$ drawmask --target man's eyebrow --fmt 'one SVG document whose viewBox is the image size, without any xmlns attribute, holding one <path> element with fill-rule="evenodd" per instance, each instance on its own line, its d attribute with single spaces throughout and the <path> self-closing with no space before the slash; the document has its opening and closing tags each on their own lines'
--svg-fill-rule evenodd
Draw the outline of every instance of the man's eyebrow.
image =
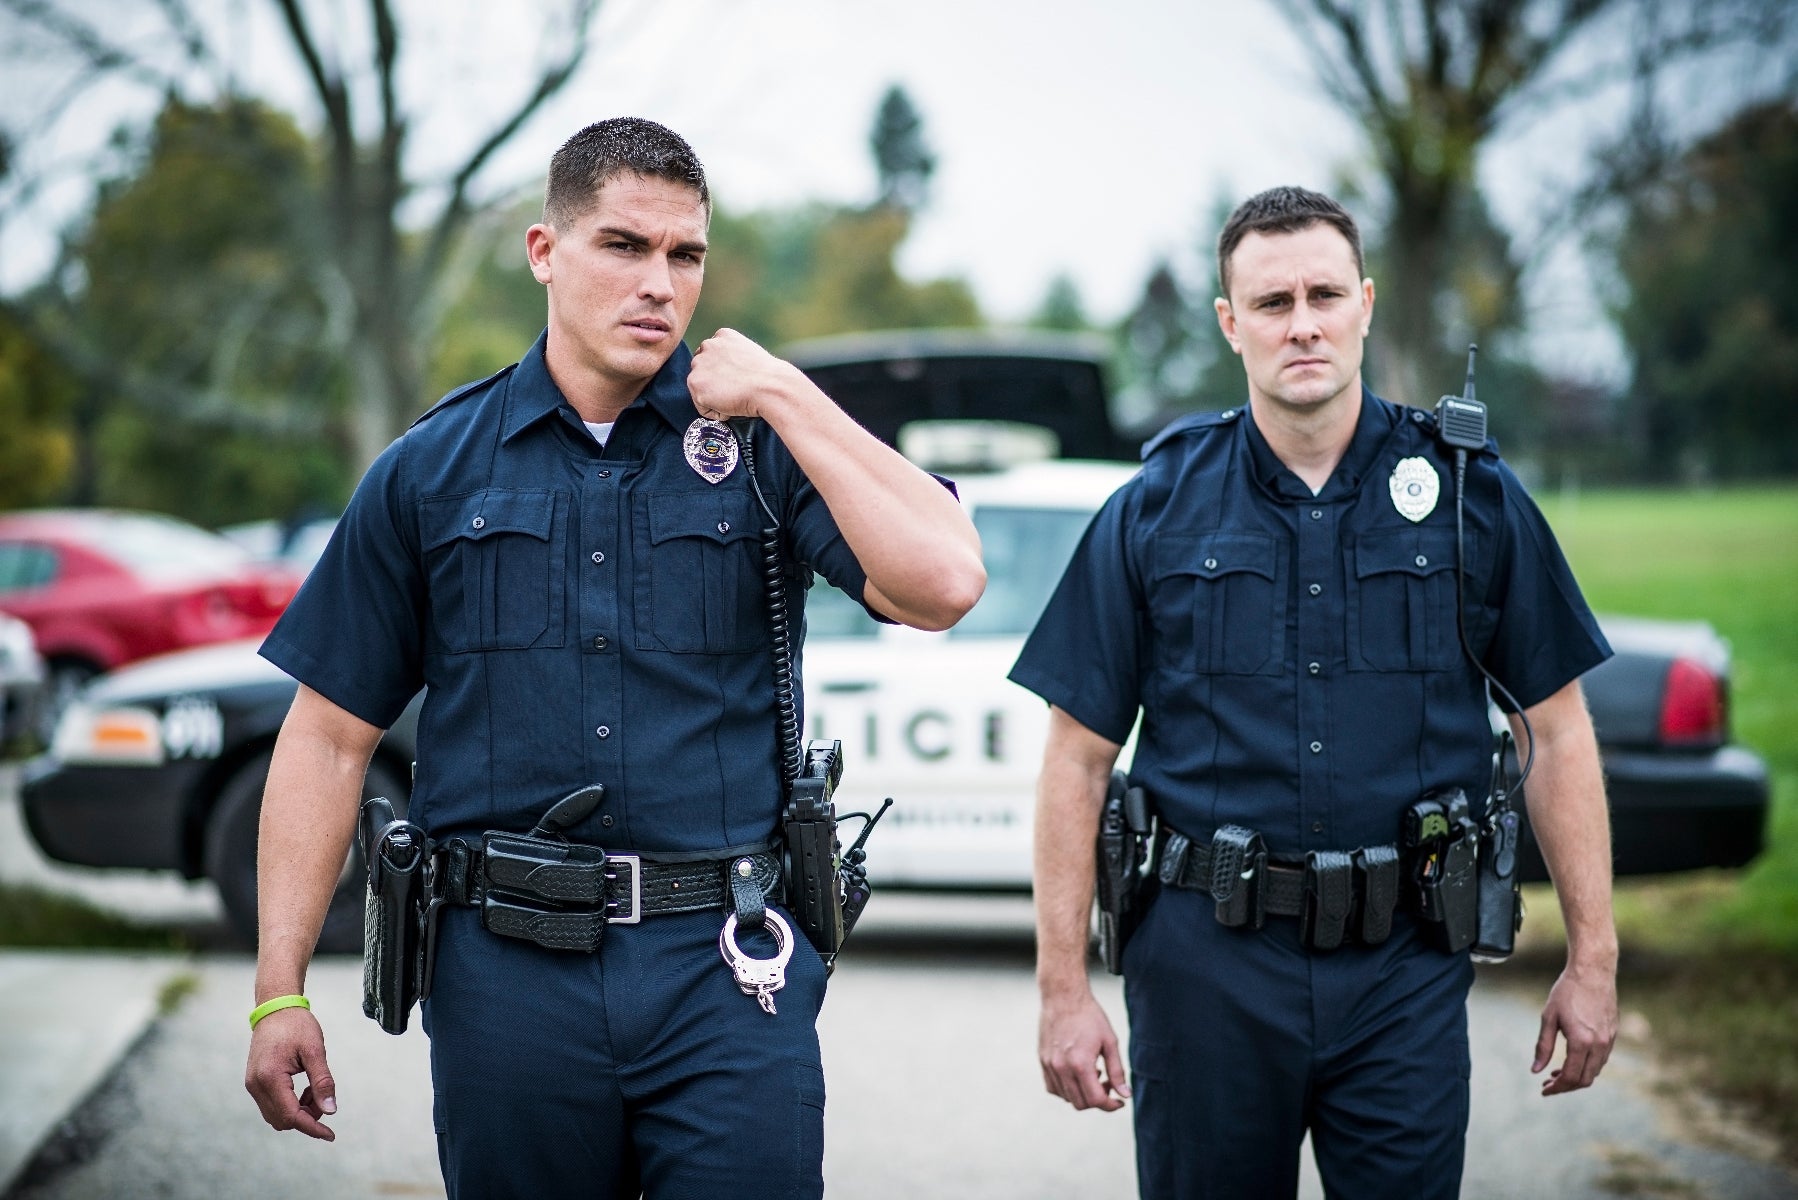
<svg viewBox="0 0 1798 1200">
<path fill-rule="evenodd" d="M 1291 296 L 1292 288 L 1280 287 L 1261 293 L 1255 294 L 1250 297 L 1250 306 L 1256 306 L 1271 300 L 1287 298 Z"/>
<path fill-rule="evenodd" d="M 643 234 L 625 227 L 611 226 L 600 226 L 598 234 L 619 239 L 641 248 L 647 248 L 651 243 L 650 238 Z M 707 243 L 703 240 L 688 240 L 677 243 L 674 250 L 684 252 L 696 252 L 702 254 L 707 250 Z"/>
</svg>

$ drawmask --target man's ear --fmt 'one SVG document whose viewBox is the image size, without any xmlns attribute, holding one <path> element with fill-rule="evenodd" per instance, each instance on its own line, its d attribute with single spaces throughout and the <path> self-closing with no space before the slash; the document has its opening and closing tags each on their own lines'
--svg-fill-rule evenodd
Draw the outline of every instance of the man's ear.
<svg viewBox="0 0 1798 1200">
<path fill-rule="evenodd" d="M 526 237 L 527 258 L 534 278 L 541 284 L 551 283 L 550 255 L 556 236 L 554 228 L 546 224 L 536 223 L 527 230 Z"/>
<path fill-rule="evenodd" d="M 1230 302 L 1225 297 L 1219 297 L 1214 300 L 1214 306 L 1220 330 L 1236 354 L 1241 355 L 1241 347 L 1237 336 L 1236 321 Z"/>
<path fill-rule="evenodd" d="M 1361 335 L 1365 338 L 1370 334 L 1371 324 L 1375 302 L 1375 288 L 1374 281 L 1370 278 L 1366 278 L 1362 282 L 1364 317 Z"/>
</svg>

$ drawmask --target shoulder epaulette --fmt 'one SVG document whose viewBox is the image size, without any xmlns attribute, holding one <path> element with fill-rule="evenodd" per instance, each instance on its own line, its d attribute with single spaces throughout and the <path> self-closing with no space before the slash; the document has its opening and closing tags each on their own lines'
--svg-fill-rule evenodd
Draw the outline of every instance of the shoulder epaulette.
<svg viewBox="0 0 1798 1200">
<path fill-rule="evenodd" d="M 1140 457 L 1146 461 L 1152 454 L 1170 440 L 1192 432 L 1228 424 L 1238 419 L 1242 411 L 1239 407 L 1220 411 L 1213 411 L 1190 413 L 1172 421 L 1144 444 Z"/>
<path fill-rule="evenodd" d="M 409 427 L 414 427 L 433 416 L 441 410 L 482 389 L 514 370 L 517 364 L 513 363 L 487 377 L 461 386 L 449 392 L 413 421 Z"/>
</svg>

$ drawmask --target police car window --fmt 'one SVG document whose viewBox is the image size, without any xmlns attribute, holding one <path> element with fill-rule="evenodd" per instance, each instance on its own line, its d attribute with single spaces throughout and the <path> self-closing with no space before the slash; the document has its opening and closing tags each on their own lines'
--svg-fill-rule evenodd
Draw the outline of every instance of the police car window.
<svg viewBox="0 0 1798 1200">
<path fill-rule="evenodd" d="M 805 611 L 806 637 L 841 638 L 875 638 L 881 626 L 856 602 L 836 588 L 820 582 L 808 592 Z"/>
<path fill-rule="evenodd" d="M 1093 515 L 1090 510 L 983 506 L 974 511 L 974 522 L 980 535 L 988 580 L 986 590 L 978 604 L 950 632 L 951 637 L 1024 636 L 1035 625 Z"/>
</svg>

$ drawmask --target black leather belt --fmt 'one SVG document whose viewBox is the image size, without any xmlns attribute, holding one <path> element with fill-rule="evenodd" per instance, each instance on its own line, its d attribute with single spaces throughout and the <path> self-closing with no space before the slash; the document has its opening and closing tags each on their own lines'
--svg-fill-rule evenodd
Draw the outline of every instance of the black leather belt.
<svg viewBox="0 0 1798 1200">
<path fill-rule="evenodd" d="M 501 852 L 489 854 L 480 846 L 457 838 L 441 845 L 435 852 L 432 883 L 434 897 L 444 903 L 481 909 L 483 924 L 492 931 L 552 948 L 591 951 L 597 947 L 605 925 L 636 924 L 645 916 L 754 905 L 759 915 L 760 901 L 781 892 L 782 868 L 779 855 L 762 845 L 708 853 L 703 857 L 670 861 L 580 846 L 580 856 L 552 864 L 528 863 L 503 853 L 504 842 L 488 838 Z"/>
<path fill-rule="evenodd" d="M 1304 869 L 1303 865 L 1285 866 L 1270 862 L 1265 866 L 1264 893 L 1265 912 L 1271 915 L 1300 916 L 1304 905 Z M 1171 868 L 1160 876 L 1167 885 L 1200 892 L 1213 897 L 1213 858 L 1210 844 L 1193 842 L 1186 850 L 1181 864 L 1168 863 Z M 1165 834 L 1156 848 L 1156 863 L 1163 863 L 1167 838 Z"/>
<path fill-rule="evenodd" d="M 1396 845 L 1365 847 L 1350 851 L 1309 851 L 1302 864 L 1285 865 L 1270 861 L 1260 834 L 1234 824 L 1218 828 L 1208 843 L 1197 843 L 1181 832 L 1164 826 L 1156 840 L 1156 875 L 1164 885 L 1200 891 L 1215 900 L 1217 921 L 1229 927 L 1261 928 L 1267 915 L 1298 917 L 1301 943 L 1312 950 L 1329 951 L 1351 941 L 1373 946 L 1388 939 L 1401 888 L 1401 855 Z"/>
</svg>

